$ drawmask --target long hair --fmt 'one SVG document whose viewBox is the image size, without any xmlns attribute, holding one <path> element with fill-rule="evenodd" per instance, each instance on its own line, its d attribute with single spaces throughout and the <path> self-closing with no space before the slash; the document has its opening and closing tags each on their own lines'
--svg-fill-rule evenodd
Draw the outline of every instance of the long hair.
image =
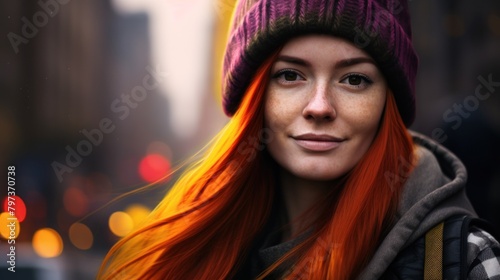
<svg viewBox="0 0 500 280">
<path fill-rule="evenodd" d="M 259 68 L 246 92 L 239 109 L 227 125 L 215 138 L 203 159 L 192 165 L 181 177 L 150 215 L 144 226 L 115 244 L 103 261 L 98 279 L 157 279 L 227 279 L 235 275 L 247 256 L 254 240 L 262 230 L 270 214 L 276 185 L 272 162 L 267 158 L 262 138 L 264 130 L 264 95 L 269 79 L 269 72 L 276 57 L 277 51 Z M 400 169 L 402 159 L 407 163 L 413 163 L 412 141 L 399 115 L 392 93 L 389 92 L 378 133 L 366 154 L 348 175 L 340 191 L 329 196 L 322 213 L 313 226 L 314 230 L 306 239 L 280 259 L 259 277 L 263 278 L 290 260 L 295 263 L 287 274 L 289 278 L 318 279 L 346 279 L 355 276 L 371 257 L 384 233 L 389 229 L 397 209 L 402 186 L 413 164 L 406 164 Z"/>
<path fill-rule="evenodd" d="M 123 278 L 152 279 L 226 279 L 235 273 L 251 246 L 253 239 L 259 232 L 266 221 L 271 209 L 273 199 L 274 181 L 269 167 L 270 161 L 263 159 L 264 122 L 263 99 L 266 87 L 269 80 L 269 72 L 276 56 L 277 51 L 258 70 L 242 101 L 240 109 L 218 135 L 214 139 L 204 158 L 191 166 L 181 177 L 150 215 L 147 224 L 116 243 L 105 258 L 99 273 L 99 279 L 119 279 Z"/>
</svg>

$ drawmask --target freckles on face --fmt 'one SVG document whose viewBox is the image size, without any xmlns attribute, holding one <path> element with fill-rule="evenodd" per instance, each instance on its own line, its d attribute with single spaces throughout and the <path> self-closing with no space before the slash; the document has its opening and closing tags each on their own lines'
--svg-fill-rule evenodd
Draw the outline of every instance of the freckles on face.
<svg viewBox="0 0 500 280">
<path fill-rule="evenodd" d="M 322 181 L 337 179 L 352 169 L 367 151 L 376 135 L 385 104 L 387 88 L 385 80 L 370 56 L 347 41 L 334 37 L 319 35 L 309 35 L 293 39 L 285 44 L 271 70 L 271 78 L 267 88 L 265 99 L 265 125 L 273 134 L 272 140 L 267 145 L 268 151 L 280 166 L 293 175 L 304 179 Z"/>
</svg>

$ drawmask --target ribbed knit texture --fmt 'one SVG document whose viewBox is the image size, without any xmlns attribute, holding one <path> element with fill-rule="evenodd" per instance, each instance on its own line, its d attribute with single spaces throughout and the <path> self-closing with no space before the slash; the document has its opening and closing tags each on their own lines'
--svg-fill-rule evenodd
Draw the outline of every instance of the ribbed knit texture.
<svg viewBox="0 0 500 280">
<path fill-rule="evenodd" d="M 227 115 L 232 116 L 238 108 L 244 93 L 259 65 L 274 51 L 292 37 L 313 33 L 337 36 L 348 40 L 371 55 L 384 75 L 395 96 L 400 113 L 406 125 L 409 126 L 413 121 L 415 113 L 415 78 L 418 64 L 418 60 L 411 41 L 410 17 L 406 0 L 261 0 L 250 0 L 248 1 L 239 1 L 236 8 L 225 56 L 223 70 L 223 106 Z"/>
</svg>

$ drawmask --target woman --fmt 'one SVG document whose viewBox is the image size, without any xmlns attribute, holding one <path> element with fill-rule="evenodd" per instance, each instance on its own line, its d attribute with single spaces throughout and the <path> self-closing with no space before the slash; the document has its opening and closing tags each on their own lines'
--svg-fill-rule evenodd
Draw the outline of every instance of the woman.
<svg viewBox="0 0 500 280">
<path fill-rule="evenodd" d="M 414 82 L 418 60 L 411 43 L 411 32 L 407 4 L 389 0 L 339 1 L 254 0 L 238 2 L 224 62 L 224 110 L 233 118 L 215 139 L 203 159 L 193 165 L 180 179 L 152 213 L 144 226 L 115 245 L 106 258 L 100 277 L 107 279 L 342 279 L 422 279 L 448 278 L 493 279 L 500 276 L 500 246 L 493 237 L 474 225 L 475 214 L 465 195 L 466 170 L 458 159 L 444 148 L 418 134 L 410 135 L 406 128 L 414 119 Z"/>
</svg>

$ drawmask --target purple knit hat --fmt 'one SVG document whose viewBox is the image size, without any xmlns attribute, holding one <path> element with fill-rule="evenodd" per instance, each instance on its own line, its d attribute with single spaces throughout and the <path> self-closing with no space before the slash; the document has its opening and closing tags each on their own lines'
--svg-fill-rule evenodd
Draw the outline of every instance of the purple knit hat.
<svg viewBox="0 0 500 280">
<path fill-rule="evenodd" d="M 228 116 L 232 116 L 238 108 L 244 94 L 256 70 L 270 54 L 292 37 L 312 33 L 334 35 L 350 41 L 371 55 L 384 75 L 395 96 L 399 111 L 405 124 L 409 126 L 413 122 L 415 113 L 415 100 L 414 96 L 415 82 L 418 60 L 411 39 L 412 38 L 407 0 L 302 0 L 239 0 L 236 8 L 225 55 L 223 70 L 223 87 L 222 91 L 224 111 Z"/>
</svg>

